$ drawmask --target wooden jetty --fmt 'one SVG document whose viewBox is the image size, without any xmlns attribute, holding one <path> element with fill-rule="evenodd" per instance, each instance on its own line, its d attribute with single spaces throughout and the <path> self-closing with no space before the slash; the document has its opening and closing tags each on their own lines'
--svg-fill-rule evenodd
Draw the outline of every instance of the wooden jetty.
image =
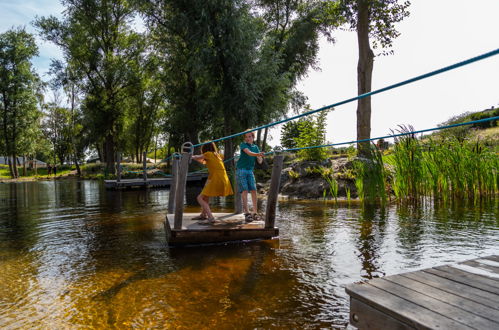
<svg viewBox="0 0 499 330">
<path fill-rule="evenodd" d="M 237 190 L 237 184 L 235 184 L 235 213 L 214 213 L 215 222 L 207 224 L 202 221 L 191 220 L 200 213 L 184 213 L 184 198 L 188 167 L 191 156 L 191 152 L 183 152 L 180 160 L 175 158 L 172 163 L 172 169 L 173 179 L 171 184 L 168 207 L 168 214 L 164 223 L 167 241 L 169 245 L 178 245 L 208 243 L 261 239 L 268 239 L 279 235 L 279 230 L 275 226 L 275 216 L 283 159 L 283 155 L 275 155 L 270 186 L 267 198 L 267 205 L 264 220 L 245 223 L 241 205 L 241 199 L 240 194 Z"/>
<path fill-rule="evenodd" d="M 157 187 L 161 187 L 170 186 L 172 182 L 172 177 L 156 178 L 148 178 L 147 174 L 146 159 L 146 154 L 144 151 L 143 158 L 143 171 L 142 178 L 130 179 L 122 179 L 121 156 L 120 152 L 117 155 L 117 180 L 104 180 L 104 184 L 106 189 L 120 189 L 137 187 L 142 188 Z M 202 181 L 208 177 L 208 173 L 197 173 L 193 174 L 189 174 L 185 180 L 189 182 Z"/>
<path fill-rule="evenodd" d="M 346 287 L 346 291 L 350 296 L 350 324 L 360 329 L 499 329 L 499 255 L 494 255 L 453 264 L 370 280 L 366 283 L 352 284 Z"/>
<path fill-rule="evenodd" d="M 144 178 L 132 179 L 108 180 L 104 180 L 104 184 L 106 189 L 118 189 L 140 187 L 138 188 L 149 187 L 166 187 L 171 186 L 172 178 L 167 177 L 163 178 L 150 178 L 142 179 Z M 208 177 L 208 173 L 201 173 L 187 176 L 187 182 L 200 182 Z"/>
</svg>

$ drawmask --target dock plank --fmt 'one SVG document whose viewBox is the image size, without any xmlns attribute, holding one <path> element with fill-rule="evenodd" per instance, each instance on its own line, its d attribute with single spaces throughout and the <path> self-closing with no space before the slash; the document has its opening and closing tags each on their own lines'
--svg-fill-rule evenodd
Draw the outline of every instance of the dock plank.
<svg viewBox="0 0 499 330">
<path fill-rule="evenodd" d="M 346 291 L 351 297 L 363 302 L 384 313 L 406 324 L 411 327 L 421 329 L 433 329 L 437 328 L 450 329 L 470 329 L 467 326 L 436 312 L 423 307 L 408 300 L 397 296 L 369 284 L 365 283 L 351 285 L 346 287 Z M 357 315 L 358 319 L 362 319 L 362 315 Z M 382 328 L 379 325 L 372 328 Z"/>
<path fill-rule="evenodd" d="M 451 293 L 461 296 L 463 299 L 467 299 L 495 309 L 499 311 L 499 296 L 492 294 L 492 293 L 457 282 L 429 273 L 418 271 L 419 272 L 404 273 L 400 275 L 442 290 Z"/>
<path fill-rule="evenodd" d="M 448 304 L 459 308 L 470 313 L 475 314 L 490 321 L 495 322 L 495 324 L 499 329 L 499 320 L 496 321 L 498 310 L 482 304 L 467 299 L 463 299 L 463 297 L 456 294 L 445 291 L 437 287 L 432 286 L 398 275 L 386 277 L 386 281 L 402 286 L 408 290 L 413 290 L 419 293 L 443 302 L 444 304 Z"/>
<path fill-rule="evenodd" d="M 432 311 L 438 311 L 438 313 L 467 326 L 476 329 L 497 329 L 499 324 L 447 303 L 416 291 L 411 288 L 407 288 L 397 283 L 395 283 L 383 278 L 380 278 L 369 281 L 371 285 L 391 293 L 399 297 L 415 303 L 422 307 Z"/>
<path fill-rule="evenodd" d="M 181 229 L 174 229 L 174 214 L 168 214 L 166 218 L 165 226 L 170 228 L 166 231 L 169 244 L 193 244 L 223 242 L 262 239 L 268 239 L 278 236 L 279 231 L 278 228 L 265 228 L 265 221 L 254 221 L 246 224 L 244 214 L 224 213 L 213 213 L 216 220 L 215 223 L 206 223 L 206 221 L 192 220 L 199 214 L 193 213 L 183 213 L 182 224 Z"/>
<path fill-rule="evenodd" d="M 473 287 L 479 288 L 483 290 L 488 291 L 494 294 L 499 295 L 499 288 L 497 285 L 496 281 L 491 280 L 476 274 L 465 272 L 458 269 L 446 266 L 444 267 L 438 267 L 430 269 L 424 270 L 423 271 L 435 274 L 442 277 L 445 277 L 454 281 L 462 283 L 467 285 Z"/>
<path fill-rule="evenodd" d="M 396 275 L 373 279 L 366 283 L 352 284 L 346 287 L 346 292 L 350 295 L 351 301 L 350 319 L 353 326 L 357 326 L 361 329 L 397 329 L 401 328 L 434 329 L 499 329 L 499 264 L 497 256 L 491 256 L 486 258 L 482 258 Z"/>
</svg>

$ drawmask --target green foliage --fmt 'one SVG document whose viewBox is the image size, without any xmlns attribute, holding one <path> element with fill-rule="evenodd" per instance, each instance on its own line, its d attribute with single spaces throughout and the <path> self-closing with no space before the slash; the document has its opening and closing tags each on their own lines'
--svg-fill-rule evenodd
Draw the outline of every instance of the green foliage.
<svg viewBox="0 0 499 330">
<path fill-rule="evenodd" d="M 288 122 L 282 126 L 281 131 L 281 138 L 280 143 L 283 148 L 288 149 L 296 148 L 297 144 L 296 140 L 299 136 L 300 132 L 300 122 L 304 120 L 299 120 L 297 121 L 292 121 Z"/>
<path fill-rule="evenodd" d="M 73 0 L 64 2 L 66 7 L 62 21 L 54 17 L 39 18 L 34 22 L 45 40 L 52 42 L 61 48 L 68 66 L 73 75 L 79 82 L 84 98 L 82 102 L 82 107 L 85 118 L 84 120 L 90 132 L 91 142 L 101 147 L 107 163 L 108 171 L 113 171 L 114 155 L 125 126 L 125 115 L 131 91 L 136 89 L 136 82 L 133 78 L 132 67 L 140 54 L 145 52 L 146 45 L 142 36 L 131 29 L 131 25 L 135 13 L 128 0 L 117 1 L 91 0 Z"/>
<path fill-rule="evenodd" d="M 304 148 L 312 146 L 316 146 L 325 144 L 326 123 L 326 119 L 328 111 L 323 111 L 313 117 L 309 116 L 308 120 L 305 120 L 298 122 L 299 135 L 296 139 L 297 148 Z M 327 158 L 327 151 L 323 148 L 311 148 L 309 149 L 302 149 L 297 152 L 299 158 L 303 160 L 323 160 Z"/>
<path fill-rule="evenodd" d="M 399 200 L 417 200 L 425 196 L 432 196 L 437 199 L 447 200 L 453 198 L 461 199 L 466 198 L 474 200 L 496 195 L 498 191 L 498 180 L 499 156 L 484 146 L 480 141 L 467 139 L 463 141 L 455 137 L 450 137 L 443 139 L 431 139 L 425 146 L 421 140 L 410 138 L 402 139 L 396 143 L 394 153 L 387 159 L 393 166 L 393 188 Z"/>
<path fill-rule="evenodd" d="M 409 16 L 408 8 L 411 2 L 407 1 L 390 0 L 362 0 L 367 2 L 368 10 L 368 28 L 369 35 L 372 40 L 374 48 L 391 48 L 394 39 L 401 34 L 395 29 L 395 23 L 402 21 L 405 17 Z M 337 5 L 343 16 L 352 30 L 357 30 L 358 18 L 358 0 L 340 0 Z"/>
<path fill-rule="evenodd" d="M 22 28 L 8 30 L 0 35 L 0 117 L 2 121 L 1 132 L 2 151 L 13 159 L 20 155 L 32 152 L 30 146 L 37 136 L 37 126 L 40 115 L 37 105 L 40 97 L 41 83 L 39 78 L 32 68 L 31 59 L 39 54 L 34 37 Z M 18 176 L 17 166 L 12 166 L 11 174 L 14 178 Z"/>
<path fill-rule="evenodd" d="M 301 176 L 300 175 L 299 173 L 292 170 L 291 169 L 288 173 L 289 176 L 293 179 L 297 179 Z"/>
<path fill-rule="evenodd" d="M 377 201 L 383 203 L 386 201 L 387 174 L 385 169 L 382 154 L 373 144 L 370 149 L 370 154 L 368 158 L 360 158 L 354 162 L 354 166 L 356 174 L 356 179 L 355 183 L 358 195 L 361 200 L 366 203 L 372 203 Z"/>
</svg>

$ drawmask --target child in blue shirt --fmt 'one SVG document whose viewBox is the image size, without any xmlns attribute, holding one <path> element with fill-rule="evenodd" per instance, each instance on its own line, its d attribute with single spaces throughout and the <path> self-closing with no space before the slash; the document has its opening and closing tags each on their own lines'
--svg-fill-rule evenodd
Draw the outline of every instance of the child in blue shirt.
<svg viewBox="0 0 499 330">
<path fill-rule="evenodd" d="M 258 219 L 259 218 L 258 211 L 257 198 L 256 183 L 253 171 L 255 164 L 256 157 L 263 157 L 264 153 L 260 151 L 257 145 L 253 143 L 255 138 L 254 132 L 249 132 L 244 135 L 244 142 L 240 144 L 241 155 L 237 163 L 237 168 L 236 172 L 239 192 L 242 194 L 242 200 L 243 210 L 247 222 Z M 251 192 L 251 195 L 253 207 L 253 214 L 250 214 L 248 206 L 248 192 Z"/>
</svg>

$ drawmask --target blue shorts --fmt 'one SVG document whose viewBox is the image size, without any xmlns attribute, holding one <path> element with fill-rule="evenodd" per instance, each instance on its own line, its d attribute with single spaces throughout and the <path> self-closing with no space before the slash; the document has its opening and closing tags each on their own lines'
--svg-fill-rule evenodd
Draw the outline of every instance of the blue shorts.
<svg viewBox="0 0 499 330">
<path fill-rule="evenodd" d="M 241 169 L 237 169 L 236 173 L 238 185 L 238 188 L 239 192 L 256 190 L 256 183 L 255 178 L 253 172 L 253 170 Z"/>
</svg>

